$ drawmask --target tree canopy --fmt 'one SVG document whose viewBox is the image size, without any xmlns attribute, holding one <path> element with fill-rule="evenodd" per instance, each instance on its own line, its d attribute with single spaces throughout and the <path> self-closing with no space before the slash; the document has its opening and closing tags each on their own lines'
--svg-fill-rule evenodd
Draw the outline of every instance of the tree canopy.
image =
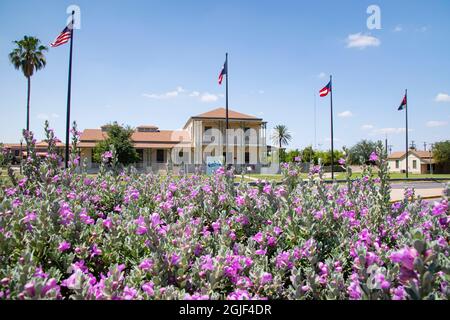
<svg viewBox="0 0 450 320">
<path fill-rule="evenodd" d="M 362 140 L 356 144 L 348 150 L 349 155 L 348 156 L 348 164 L 353 165 L 361 165 L 367 163 L 371 153 L 379 148 L 383 149 L 383 145 L 381 141 L 376 142 L 368 140 Z"/>
<path fill-rule="evenodd" d="M 134 147 L 131 139 L 134 129 L 128 126 L 125 127 L 121 126 L 117 122 L 107 125 L 107 130 L 108 138 L 100 142 L 95 146 L 93 160 L 98 163 L 102 161 L 102 154 L 106 152 L 111 150 L 111 145 L 113 145 L 117 154 L 118 162 L 125 166 L 131 164 L 138 162 L 140 158 Z"/>
<path fill-rule="evenodd" d="M 433 157 L 437 164 L 444 165 L 449 165 L 450 163 L 450 140 L 445 140 L 447 141 L 443 141 L 435 143 L 433 149 Z"/>
</svg>

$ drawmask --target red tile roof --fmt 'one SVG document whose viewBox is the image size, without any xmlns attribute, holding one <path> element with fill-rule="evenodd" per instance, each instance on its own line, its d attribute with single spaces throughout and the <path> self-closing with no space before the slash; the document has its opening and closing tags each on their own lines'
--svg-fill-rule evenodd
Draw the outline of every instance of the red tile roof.
<svg viewBox="0 0 450 320">
<path fill-rule="evenodd" d="M 221 119 L 225 119 L 226 117 L 226 109 L 222 107 L 201 114 L 193 117 L 191 118 L 206 118 Z M 250 115 L 249 115 L 234 111 L 229 109 L 228 111 L 228 115 L 229 119 L 235 119 L 256 120 L 263 120 L 254 116 Z"/>
<path fill-rule="evenodd" d="M 432 158 L 432 155 L 430 151 L 411 150 L 409 150 L 409 154 L 414 154 L 418 157 L 422 159 L 427 159 Z M 388 156 L 388 159 L 400 159 L 406 156 L 406 152 L 405 151 L 402 151 L 398 152 L 394 152 Z"/>
<path fill-rule="evenodd" d="M 162 131 L 148 132 L 140 132 L 136 131 L 132 134 L 131 138 L 134 143 L 136 147 L 145 145 L 150 143 L 157 144 L 166 144 L 175 145 L 181 142 L 190 142 L 190 137 L 189 132 L 185 131 L 161 130 Z M 99 129 L 85 129 L 81 135 L 80 140 L 79 147 L 90 147 L 95 146 L 96 142 L 104 140 L 107 138 L 107 133 Z"/>
</svg>

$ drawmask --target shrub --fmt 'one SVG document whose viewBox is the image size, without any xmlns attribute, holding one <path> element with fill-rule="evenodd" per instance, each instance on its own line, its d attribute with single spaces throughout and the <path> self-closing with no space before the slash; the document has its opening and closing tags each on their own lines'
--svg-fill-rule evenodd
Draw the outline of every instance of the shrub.
<svg viewBox="0 0 450 320">
<path fill-rule="evenodd" d="M 406 190 L 403 201 L 391 204 L 387 166 L 384 159 L 375 160 L 380 170 L 374 175 L 371 166 L 365 166 L 362 179 L 350 180 L 351 170 L 347 168 L 348 181 L 342 185 L 324 183 L 320 166 L 312 167 L 307 182 L 300 178 L 300 165 L 296 163 L 283 165 L 284 180 L 280 185 L 262 182 L 253 187 L 247 184 L 233 185 L 233 172 L 221 169 L 213 176 L 194 175 L 181 177 L 137 174 L 134 169 L 118 170 L 115 152 L 108 154 L 97 177 L 87 175 L 76 154 L 72 154 L 69 170 L 62 170 L 49 159 L 41 163 L 34 162 L 32 154 L 26 163 L 26 177 L 14 182 L 14 186 L 0 188 L 0 299 L 448 299 L 449 255 L 449 216 L 448 201 L 444 200 L 430 204 L 415 196 L 414 190 Z M 32 148 L 33 141 L 29 132 L 28 137 Z M 73 150 L 78 142 L 75 135 Z"/>
</svg>

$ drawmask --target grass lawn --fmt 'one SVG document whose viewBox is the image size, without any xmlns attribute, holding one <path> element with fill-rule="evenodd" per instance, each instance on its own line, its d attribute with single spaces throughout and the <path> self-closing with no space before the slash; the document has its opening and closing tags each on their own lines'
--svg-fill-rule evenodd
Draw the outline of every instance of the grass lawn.
<svg viewBox="0 0 450 320">
<path fill-rule="evenodd" d="M 261 174 L 249 174 L 245 176 L 255 179 L 266 180 L 271 181 L 275 181 L 277 182 L 282 180 L 282 175 L 280 174 L 267 175 Z M 434 175 L 426 174 L 410 174 L 408 178 L 444 178 L 450 180 L 450 174 L 432 174 Z M 391 179 L 406 179 L 405 174 L 397 173 L 391 173 L 390 176 Z M 341 180 L 346 179 L 346 173 L 335 173 L 335 179 Z M 353 173 L 351 178 L 355 179 L 360 177 L 363 175 L 360 173 Z M 305 173 L 301 175 L 305 179 L 309 176 Z M 245 179 L 245 181 L 256 181 L 251 179 Z M 236 176 L 236 180 L 240 180 L 240 176 Z"/>
</svg>

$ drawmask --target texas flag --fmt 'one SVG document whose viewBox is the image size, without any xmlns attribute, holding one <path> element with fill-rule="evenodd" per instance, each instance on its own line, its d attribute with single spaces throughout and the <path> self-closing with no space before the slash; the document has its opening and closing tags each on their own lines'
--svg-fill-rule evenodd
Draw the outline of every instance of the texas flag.
<svg viewBox="0 0 450 320">
<path fill-rule="evenodd" d="M 227 62 L 226 60 L 223 66 L 219 75 L 218 81 L 219 85 L 221 85 L 223 80 L 223 76 L 226 75 L 227 75 Z"/>
<path fill-rule="evenodd" d="M 405 109 L 407 105 L 407 96 L 405 95 L 402 101 L 400 106 L 398 108 L 399 111 Z"/>
<path fill-rule="evenodd" d="M 320 97 L 324 97 L 328 95 L 329 91 L 330 93 L 332 89 L 331 88 L 331 80 L 324 88 L 319 91 Z"/>
</svg>

